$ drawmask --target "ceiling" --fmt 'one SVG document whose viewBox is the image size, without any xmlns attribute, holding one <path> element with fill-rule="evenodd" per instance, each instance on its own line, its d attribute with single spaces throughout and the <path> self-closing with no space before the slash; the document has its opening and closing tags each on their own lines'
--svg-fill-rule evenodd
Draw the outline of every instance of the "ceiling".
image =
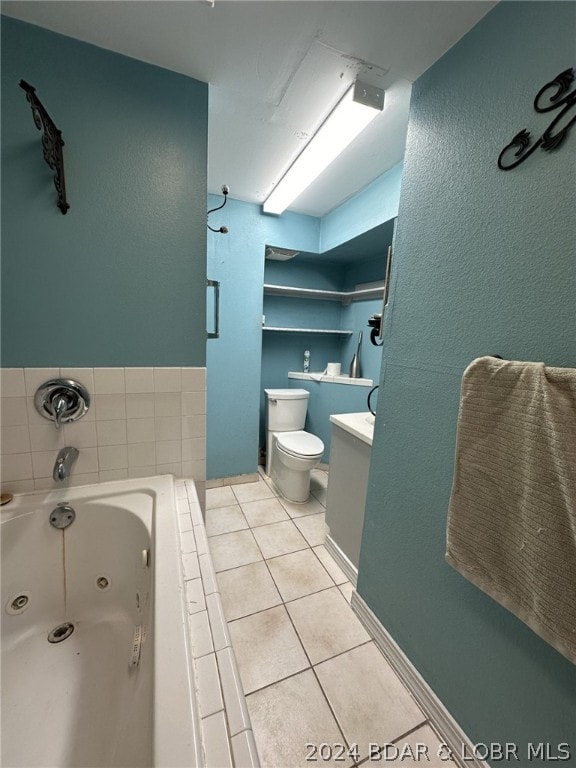
<svg viewBox="0 0 576 768">
<path fill-rule="evenodd" d="M 321 217 L 403 159 L 411 84 L 485 15 L 496 3 L 452 0 L 442 2 L 401 0 L 269 0 L 262 2 L 239 0 L 103 0 L 18 0 L 1 2 L 2 13 L 78 39 L 209 83 L 208 190 L 217 194 L 226 182 L 233 198 L 261 204 L 356 76 L 386 90 L 384 110 L 337 160 L 290 206 L 290 210 Z"/>
</svg>

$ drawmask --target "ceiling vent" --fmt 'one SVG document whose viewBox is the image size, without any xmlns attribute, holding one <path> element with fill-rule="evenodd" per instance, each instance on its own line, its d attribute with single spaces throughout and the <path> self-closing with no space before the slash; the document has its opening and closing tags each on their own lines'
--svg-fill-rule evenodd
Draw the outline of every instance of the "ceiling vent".
<svg viewBox="0 0 576 768">
<path fill-rule="evenodd" d="M 265 259 L 284 261 L 288 260 L 293 258 L 301 252 L 293 250 L 288 249 L 269 246 L 266 246 L 265 253 Z"/>
</svg>

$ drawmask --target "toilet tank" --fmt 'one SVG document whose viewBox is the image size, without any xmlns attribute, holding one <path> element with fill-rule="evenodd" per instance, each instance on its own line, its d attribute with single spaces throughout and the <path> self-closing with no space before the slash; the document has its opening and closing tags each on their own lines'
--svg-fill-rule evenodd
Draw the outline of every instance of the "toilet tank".
<svg viewBox="0 0 576 768">
<path fill-rule="evenodd" d="M 306 389 L 264 389 L 267 399 L 267 431 L 291 431 L 304 429 L 309 393 Z"/>
</svg>

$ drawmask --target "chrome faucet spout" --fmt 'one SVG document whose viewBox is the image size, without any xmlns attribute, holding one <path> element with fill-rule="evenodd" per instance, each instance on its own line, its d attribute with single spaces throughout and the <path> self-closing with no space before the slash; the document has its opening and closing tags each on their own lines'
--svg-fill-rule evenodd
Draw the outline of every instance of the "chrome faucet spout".
<svg viewBox="0 0 576 768">
<path fill-rule="evenodd" d="M 72 467 L 79 455 L 79 451 L 73 447 L 69 446 L 61 449 L 58 453 L 53 472 L 53 479 L 56 481 L 62 481 L 70 476 Z"/>
</svg>

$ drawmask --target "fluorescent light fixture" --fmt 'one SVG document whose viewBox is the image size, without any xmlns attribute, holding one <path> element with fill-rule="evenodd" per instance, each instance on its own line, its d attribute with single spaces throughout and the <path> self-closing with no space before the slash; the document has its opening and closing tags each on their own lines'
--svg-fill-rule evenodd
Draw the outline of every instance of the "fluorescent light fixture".
<svg viewBox="0 0 576 768">
<path fill-rule="evenodd" d="M 384 90 L 357 81 L 348 90 L 265 201 L 263 207 L 264 213 L 281 214 L 333 161 L 365 128 L 382 110 L 384 105 Z"/>
</svg>

